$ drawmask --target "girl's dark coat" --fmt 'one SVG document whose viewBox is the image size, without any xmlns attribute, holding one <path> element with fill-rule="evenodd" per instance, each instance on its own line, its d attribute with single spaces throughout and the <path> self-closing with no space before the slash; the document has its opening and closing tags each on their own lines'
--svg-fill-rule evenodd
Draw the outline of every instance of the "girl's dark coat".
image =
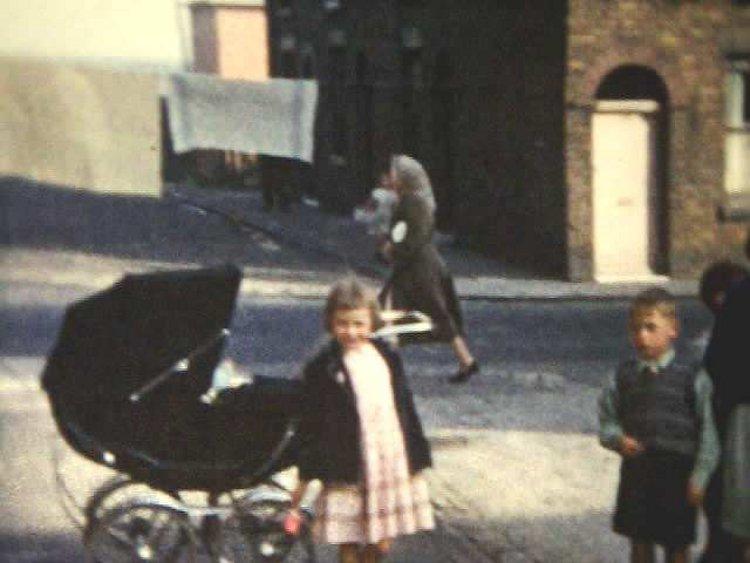
<svg viewBox="0 0 750 563">
<path fill-rule="evenodd" d="M 350 379 L 342 360 L 341 347 L 336 341 L 332 341 L 306 365 L 303 376 L 304 388 L 303 410 L 300 428 L 302 443 L 302 452 L 299 466 L 301 479 L 319 478 L 327 483 L 355 484 L 361 480 L 361 458 L 360 423 Z M 397 353 L 383 342 L 373 340 L 373 344 L 386 361 L 390 372 L 395 406 L 404 436 L 410 473 L 413 475 L 432 464 L 430 450 L 414 405 L 413 397 L 406 381 L 401 360 Z"/>
</svg>

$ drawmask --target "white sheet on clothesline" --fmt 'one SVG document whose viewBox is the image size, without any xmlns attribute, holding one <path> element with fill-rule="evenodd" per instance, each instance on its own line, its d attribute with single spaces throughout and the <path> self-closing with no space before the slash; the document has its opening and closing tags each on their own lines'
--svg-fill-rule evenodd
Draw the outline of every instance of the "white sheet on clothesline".
<svg viewBox="0 0 750 563">
<path fill-rule="evenodd" d="M 193 73 L 176 73 L 166 76 L 163 91 L 167 101 L 170 130 L 175 152 L 180 153 L 196 149 L 217 149 L 292 158 L 312 162 L 314 138 L 313 132 L 318 93 L 316 80 L 275 79 L 259 82 L 222 79 L 212 75 Z"/>
</svg>

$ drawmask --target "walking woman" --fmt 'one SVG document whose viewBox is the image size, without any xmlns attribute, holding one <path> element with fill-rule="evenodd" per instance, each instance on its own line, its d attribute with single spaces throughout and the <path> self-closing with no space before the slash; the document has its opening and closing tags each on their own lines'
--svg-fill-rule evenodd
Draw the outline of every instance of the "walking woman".
<svg viewBox="0 0 750 563">
<path fill-rule="evenodd" d="M 396 155 L 391 158 L 391 181 L 398 196 L 391 223 L 390 239 L 384 250 L 392 265 L 392 273 L 384 292 L 390 295 L 392 306 L 397 309 L 418 310 L 430 316 L 435 326 L 432 335 L 435 340 L 449 342 L 460 364 L 457 372 L 448 379 L 453 383 L 464 383 L 480 369 L 468 346 L 464 335 L 462 315 L 451 275 L 432 241 L 435 225 L 435 200 L 427 173 L 418 161 L 406 155 Z"/>
</svg>

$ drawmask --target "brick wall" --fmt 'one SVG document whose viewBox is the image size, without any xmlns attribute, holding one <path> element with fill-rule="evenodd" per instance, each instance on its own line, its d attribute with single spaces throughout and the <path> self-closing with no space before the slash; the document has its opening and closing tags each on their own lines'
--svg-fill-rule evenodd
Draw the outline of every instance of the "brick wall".
<svg viewBox="0 0 750 563">
<path fill-rule="evenodd" d="M 592 273 L 590 138 L 590 114 L 597 88 L 609 72 L 624 64 L 640 65 L 657 72 L 666 85 L 669 98 L 667 172 L 667 265 L 669 274 L 679 277 L 696 276 L 708 262 L 724 255 L 739 256 L 746 225 L 719 221 L 717 211 L 723 198 L 724 94 L 723 90 L 725 61 L 719 50 L 719 34 L 729 23 L 732 9 L 728 0 L 707 0 L 700 2 L 669 0 L 571 0 L 568 21 L 568 60 L 565 99 L 567 107 L 566 172 L 568 188 L 568 234 L 569 276 L 573 279 L 589 279 Z"/>
</svg>

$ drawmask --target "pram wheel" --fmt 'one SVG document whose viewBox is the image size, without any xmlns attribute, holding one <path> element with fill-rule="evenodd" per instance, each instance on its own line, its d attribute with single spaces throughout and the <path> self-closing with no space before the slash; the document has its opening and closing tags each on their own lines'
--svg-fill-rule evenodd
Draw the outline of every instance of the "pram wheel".
<svg viewBox="0 0 750 563">
<path fill-rule="evenodd" d="M 290 506 L 288 501 L 264 499 L 250 502 L 240 502 L 224 524 L 223 532 L 224 548 L 226 553 L 232 552 L 235 561 L 274 563 L 312 563 L 316 562 L 314 546 L 307 527 L 300 536 L 290 536 L 283 530 L 283 520 Z"/>
<path fill-rule="evenodd" d="M 118 474 L 104 482 L 92 495 L 84 508 L 85 524 L 83 531 L 83 539 L 85 544 L 91 532 L 95 529 L 100 519 L 112 509 L 137 499 L 160 500 L 167 502 L 176 497 L 155 490 L 144 483 L 134 480 L 126 475 Z"/>
<path fill-rule="evenodd" d="M 200 542 L 185 512 L 176 508 L 147 501 L 134 501 L 114 508 L 108 511 L 92 526 L 86 539 L 87 551 L 91 561 L 100 563 L 162 562 L 176 563 L 185 562 L 212 561 L 207 555 L 202 556 Z"/>
</svg>

